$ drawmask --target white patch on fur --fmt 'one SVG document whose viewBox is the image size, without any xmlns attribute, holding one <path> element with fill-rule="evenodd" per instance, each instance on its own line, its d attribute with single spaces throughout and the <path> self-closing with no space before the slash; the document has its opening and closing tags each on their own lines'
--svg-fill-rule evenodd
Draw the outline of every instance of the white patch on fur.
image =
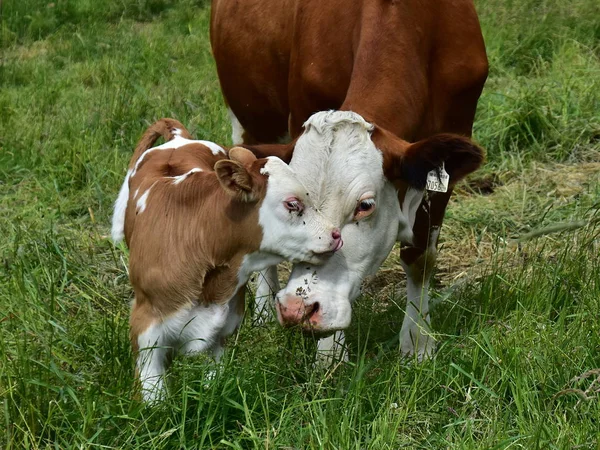
<svg viewBox="0 0 600 450">
<path fill-rule="evenodd" d="M 401 208 L 402 218 L 399 228 L 397 240 L 404 244 L 412 244 L 414 235 L 413 230 L 419 205 L 420 205 L 424 195 L 424 191 L 419 190 L 409 187 L 406 192 Z"/>
<path fill-rule="evenodd" d="M 139 191 L 139 188 L 137 188 L 134 194 L 133 199 L 136 199 L 138 195 Z"/>
<path fill-rule="evenodd" d="M 115 243 L 120 242 L 124 237 L 124 226 L 126 209 L 129 197 L 129 179 L 132 171 L 128 170 L 125 178 L 114 206 L 111 234 L 112 238 Z"/>
<path fill-rule="evenodd" d="M 150 191 L 152 188 L 152 186 L 146 190 L 140 197 L 137 201 L 136 205 L 136 209 L 138 213 L 143 213 L 145 210 L 147 205 L 147 201 Z"/>
<path fill-rule="evenodd" d="M 138 168 L 148 154 L 154 151 L 161 150 L 166 150 L 175 149 L 193 142 L 178 135 L 171 140 L 160 145 L 146 150 L 138 159 L 135 164 L 131 177 L 135 176 Z"/>
<path fill-rule="evenodd" d="M 407 275 L 407 288 L 406 290 L 407 302 L 404 319 L 400 333 L 400 346 L 402 354 L 409 356 L 416 355 L 419 361 L 432 356 L 435 346 L 435 341 L 431 334 L 429 308 L 429 287 L 431 275 L 431 270 L 425 271 L 427 275 L 423 276 L 423 270 L 419 267 L 414 268 L 403 263 L 401 263 Z"/>
<path fill-rule="evenodd" d="M 223 154 L 227 155 L 226 154 L 225 150 L 219 145 L 213 142 L 202 140 L 199 140 L 195 141 L 190 141 L 192 142 L 196 142 L 201 144 L 209 148 L 213 154 L 214 155 Z"/>
<path fill-rule="evenodd" d="M 138 158 L 134 167 L 131 177 L 135 176 L 140 165 L 149 153 L 155 151 L 176 149 L 191 144 L 200 144 L 209 148 L 214 155 L 220 154 L 226 154 L 225 150 L 220 146 L 213 142 L 202 140 L 192 140 L 184 138 L 179 135 L 175 135 L 173 139 L 158 146 L 148 149 Z"/>
<path fill-rule="evenodd" d="M 317 346 L 318 346 L 317 355 L 317 365 L 327 368 L 331 367 L 334 364 L 340 362 L 348 362 L 349 358 L 347 349 L 345 343 L 345 335 L 344 331 L 337 331 L 326 337 L 319 339 Z"/>
<path fill-rule="evenodd" d="M 242 263 L 238 272 L 238 288 L 245 284 L 249 279 L 252 273 L 255 272 L 264 270 L 271 266 L 275 266 L 279 263 L 283 261 L 283 258 L 279 255 L 262 251 L 258 251 L 244 256 Z"/>
<path fill-rule="evenodd" d="M 243 144 L 243 138 L 244 130 L 241 124 L 235 115 L 229 107 L 228 109 L 228 113 L 231 124 L 232 130 L 232 142 L 234 146 L 237 145 Z"/>
<path fill-rule="evenodd" d="M 164 377 L 167 355 L 172 351 L 185 354 L 191 354 L 207 350 L 213 346 L 227 323 L 229 308 L 229 304 L 220 305 L 214 304 L 207 305 L 191 305 L 178 311 L 161 322 L 152 325 L 143 333 L 138 336 L 139 354 L 137 360 L 137 364 L 142 385 L 142 394 L 145 401 L 151 402 L 161 399 L 164 394 Z"/>
<path fill-rule="evenodd" d="M 429 240 L 429 251 L 436 252 L 436 249 L 439 236 L 441 228 L 438 226 L 434 227 L 432 227 Z"/>
<path fill-rule="evenodd" d="M 182 182 L 189 176 L 195 173 L 202 172 L 203 172 L 203 170 L 199 168 L 194 168 L 184 174 L 177 176 L 169 177 L 165 177 L 174 180 L 171 182 L 175 185 L 176 185 Z"/>
<path fill-rule="evenodd" d="M 182 132 L 182 130 L 177 128 L 174 128 L 172 132 L 175 136 L 181 136 Z"/>
</svg>

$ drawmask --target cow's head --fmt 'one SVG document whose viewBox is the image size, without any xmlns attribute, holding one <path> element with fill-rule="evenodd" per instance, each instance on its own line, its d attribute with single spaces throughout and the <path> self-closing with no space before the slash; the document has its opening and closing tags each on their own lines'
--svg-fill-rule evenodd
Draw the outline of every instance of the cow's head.
<svg viewBox="0 0 600 450">
<path fill-rule="evenodd" d="M 340 230 L 329 221 L 316 207 L 307 190 L 290 167 L 279 158 L 272 156 L 260 159 L 245 148 L 235 147 L 229 151 L 230 160 L 220 160 L 215 165 L 215 171 L 222 188 L 231 196 L 240 202 L 258 206 L 258 219 L 263 234 L 260 246 L 260 251 L 278 255 L 290 261 L 309 261 L 315 264 L 321 263 L 343 246 Z M 231 218 L 235 220 L 233 212 Z"/>
<path fill-rule="evenodd" d="M 390 252 L 396 240 L 406 244 L 411 244 L 416 212 L 421 203 L 428 173 L 444 165 L 451 178 L 451 185 L 478 167 L 483 162 L 483 151 L 468 139 L 455 135 L 439 135 L 411 144 L 365 121 L 360 115 L 344 110 L 315 113 L 305 124 L 305 131 L 296 142 L 290 166 L 307 187 L 307 194 L 318 210 L 332 223 L 340 226 L 345 243 L 343 248 L 320 266 L 303 263 L 294 265 L 287 286 L 277 294 L 276 308 L 279 321 L 286 326 L 299 324 L 310 332 L 324 333 L 348 327 L 351 317 L 351 303 L 360 293 L 360 287 L 365 277 L 375 273 Z"/>
</svg>

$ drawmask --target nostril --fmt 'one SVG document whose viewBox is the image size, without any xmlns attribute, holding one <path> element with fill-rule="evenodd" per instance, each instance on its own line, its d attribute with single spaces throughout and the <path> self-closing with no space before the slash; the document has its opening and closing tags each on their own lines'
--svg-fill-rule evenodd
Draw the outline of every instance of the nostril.
<svg viewBox="0 0 600 450">
<path fill-rule="evenodd" d="M 305 316 L 308 318 L 312 317 L 315 314 L 319 311 L 320 306 L 319 302 L 316 302 L 312 304 L 307 306 L 305 312 Z"/>
<path fill-rule="evenodd" d="M 339 228 L 337 228 L 332 231 L 332 237 L 335 241 L 336 240 L 341 238 L 341 233 Z"/>
</svg>

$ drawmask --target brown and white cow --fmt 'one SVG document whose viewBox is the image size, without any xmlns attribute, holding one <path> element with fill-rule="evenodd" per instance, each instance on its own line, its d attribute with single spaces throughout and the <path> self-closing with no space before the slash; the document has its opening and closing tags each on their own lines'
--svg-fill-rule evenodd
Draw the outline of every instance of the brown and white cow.
<svg viewBox="0 0 600 450">
<path fill-rule="evenodd" d="M 358 296 L 364 277 L 375 272 L 390 251 L 395 240 L 402 242 L 401 261 L 407 275 L 407 308 L 400 336 L 402 353 L 429 356 L 435 345 L 429 329 L 428 287 L 436 255 L 437 239 L 453 184 L 481 165 L 484 152 L 470 141 L 476 105 L 489 70 L 482 35 L 472 0 L 212 0 L 211 41 L 223 94 L 230 110 L 234 143 L 276 143 L 288 136 L 295 140 L 288 146 L 272 147 L 272 153 L 291 160 L 290 165 L 307 185 L 320 210 L 343 229 L 345 248 L 320 268 L 305 264 L 295 265 L 286 288 L 277 295 L 276 304 L 279 320 L 285 324 L 298 324 L 319 333 L 342 329 L 350 323 L 351 302 Z M 450 178 L 448 192 L 426 192 L 423 188 L 430 162 L 444 163 Z M 269 284 L 277 286 L 276 272 L 271 269 L 265 274 Z M 429 164 L 418 164 L 419 158 Z"/>
<path fill-rule="evenodd" d="M 237 147 L 227 151 L 212 142 L 193 140 L 183 126 L 173 119 L 162 119 L 148 129 L 136 148 L 115 206 L 112 233 L 115 242 L 124 237 L 129 248 L 129 274 L 135 295 L 130 320 L 130 335 L 133 347 L 137 354 L 137 369 L 144 399 L 150 401 L 160 397 L 168 354 L 173 351 L 186 354 L 209 350 L 218 358 L 222 352 L 224 338 L 237 328 L 243 315 L 245 284 L 251 273 L 284 260 L 322 262 L 342 246 L 340 233 L 313 206 L 306 189 L 287 165 L 277 157 L 257 158 L 250 151 Z M 161 135 L 167 142 L 159 146 L 151 147 Z"/>
</svg>

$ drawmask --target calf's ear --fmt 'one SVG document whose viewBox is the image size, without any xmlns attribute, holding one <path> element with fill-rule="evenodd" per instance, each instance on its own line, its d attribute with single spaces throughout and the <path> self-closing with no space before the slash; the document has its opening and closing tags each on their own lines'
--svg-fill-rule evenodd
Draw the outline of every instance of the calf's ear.
<svg viewBox="0 0 600 450">
<path fill-rule="evenodd" d="M 443 165 L 450 178 L 450 187 L 467 175 L 478 169 L 485 159 L 485 152 L 469 138 L 454 134 L 438 134 L 411 144 L 384 130 L 377 129 L 373 136 L 374 143 L 382 151 L 384 158 L 383 168 L 385 176 L 391 181 L 401 180 L 418 189 L 425 189 L 428 172 L 439 169 Z"/>
<path fill-rule="evenodd" d="M 250 151 L 242 147 L 237 146 L 229 149 L 229 158 L 234 161 L 240 162 L 244 165 L 251 165 L 257 159 L 255 155 Z"/>
<path fill-rule="evenodd" d="M 255 189 L 255 184 L 252 176 L 241 162 L 232 160 L 219 160 L 214 167 L 217 178 L 223 189 L 232 197 L 243 202 L 252 202 L 258 199 Z"/>
</svg>

